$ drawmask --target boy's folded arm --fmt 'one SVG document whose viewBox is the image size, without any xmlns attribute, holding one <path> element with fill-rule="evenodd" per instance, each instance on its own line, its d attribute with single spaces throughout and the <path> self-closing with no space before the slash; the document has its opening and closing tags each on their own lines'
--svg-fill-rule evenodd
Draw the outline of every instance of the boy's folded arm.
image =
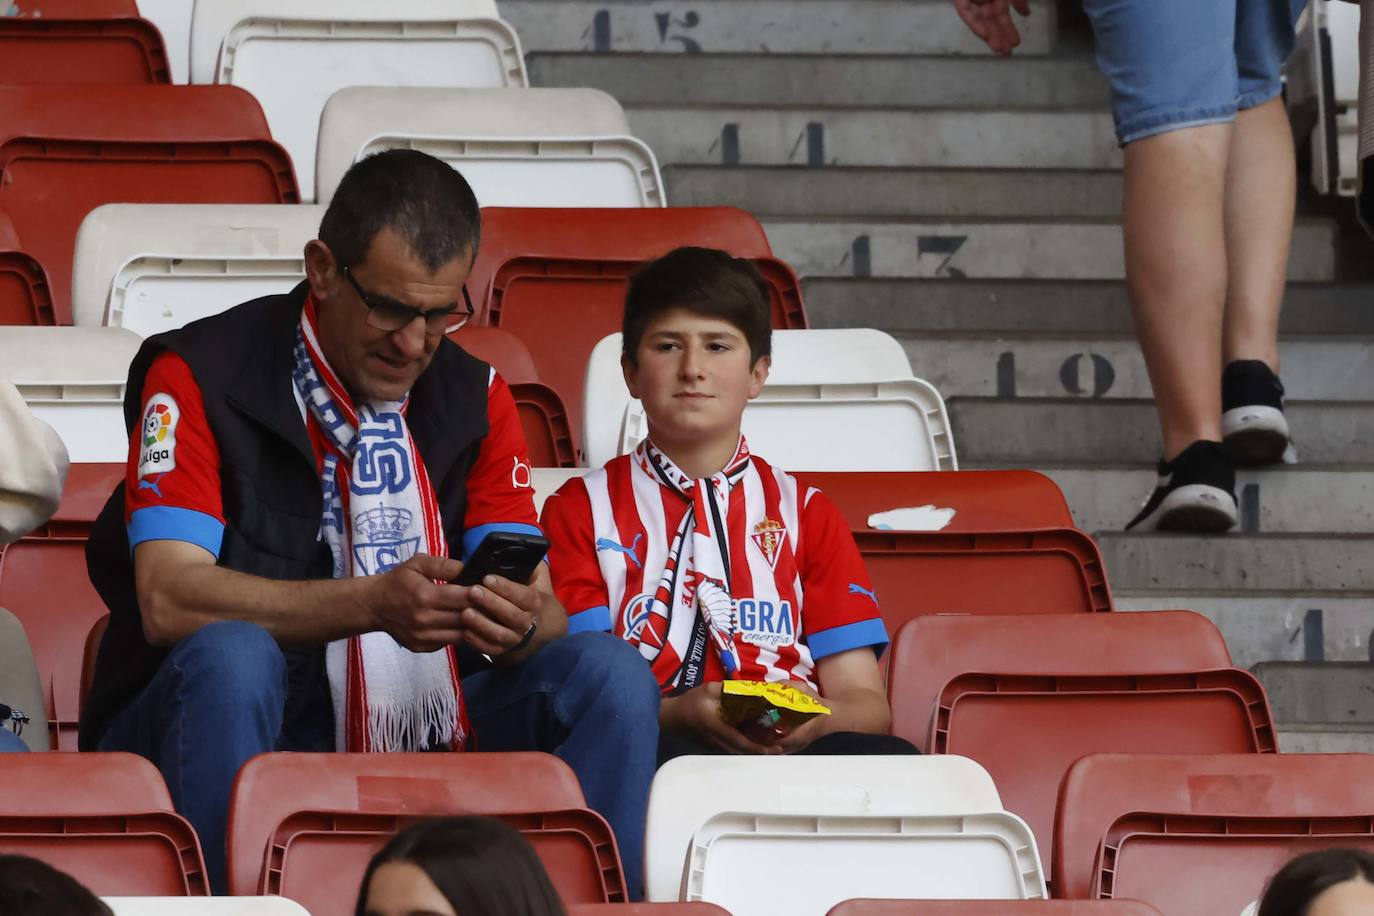
<svg viewBox="0 0 1374 916">
<path fill-rule="evenodd" d="M 882 684 L 881 670 L 871 647 L 858 647 L 853 649 L 826 656 L 817 662 L 817 679 L 821 688 L 819 693 L 800 683 L 791 685 L 815 696 L 831 709 L 831 715 L 817 717 L 779 740 L 777 745 L 790 752 L 801 748 L 826 734 L 838 732 L 887 733 L 890 727 L 890 711 Z"/>
</svg>

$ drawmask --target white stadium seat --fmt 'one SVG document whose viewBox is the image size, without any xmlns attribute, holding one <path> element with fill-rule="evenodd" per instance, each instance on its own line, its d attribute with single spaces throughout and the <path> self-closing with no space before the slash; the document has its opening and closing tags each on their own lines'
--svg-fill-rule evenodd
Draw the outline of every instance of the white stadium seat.
<svg viewBox="0 0 1374 916">
<path fill-rule="evenodd" d="M 928 383 L 913 376 L 901 345 L 885 333 L 869 329 L 774 330 L 772 369 L 762 394 L 745 408 L 744 429 L 752 448 L 778 466 L 800 471 L 956 470 L 957 462 L 947 411 L 939 392 Z M 619 334 L 605 338 L 594 348 L 588 367 L 584 406 L 584 448 L 591 468 L 633 449 L 647 434 L 647 420 L 638 401 L 631 399 L 620 368 L 621 339 Z"/>
<path fill-rule="evenodd" d="M 689 853 L 703 826 L 717 814 L 744 813 L 757 816 L 794 815 L 837 817 L 869 816 L 894 817 L 959 817 L 1002 813 L 1002 803 L 989 774 L 974 761 L 954 755 L 935 756 L 735 757 L 679 757 L 660 767 L 651 787 L 646 825 L 645 856 L 646 898 L 653 901 L 679 900 Z M 780 868 L 790 872 L 793 868 L 758 858 L 755 863 L 760 881 L 775 885 Z M 745 915 L 727 906 L 737 916 Z"/>
<path fill-rule="evenodd" d="M 73 312 L 75 325 L 122 327 L 146 337 L 225 310 L 237 304 L 261 296 L 286 292 L 304 277 L 303 247 L 316 236 L 324 208 L 313 205 L 141 205 L 115 204 L 98 207 L 86 217 L 77 236 L 73 270 Z"/>
<path fill-rule="evenodd" d="M 925 816 L 716 814 L 693 834 L 683 900 L 714 903 L 736 916 L 772 916 L 777 913 L 823 916 L 836 904 L 852 898 L 1040 900 L 1048 898 L 1043 872 L 1030 828 L 1015 814 L 1000 812 Z M 778 869 L 806 877 L 801 881 L 778 881 Z"/>
<path fill-rule="evenodd" d="M 71 462 L 125 462 L 130 444 L 123 416 L 123 404 L 128 368 L 142 341 L 135 333 L 117 328 L 35 327 L 7 327 L 0 330 L 0 376 L 14 383 L 33 414 L 53 427 L 66 444 Z"/>
<path fill-rule="evenodd" d="M 647 145 L 632 136 L 623 108 L 610 95 L 595 89 L 432 89 L 354 88 L 338 91 L 326 105 L 321 119 L 316 169 L 316 198 L 323 202 L 329 200 L 348 166 L 369 153 L 398 147 L 418 149 L 445 160 L 461 171 L 473 187 L 482 206 L 607 207 L 656 207 L 665 205 L 662 181 L 654 155 Z"/>
<path fill-rule="evenodd" d="M 347 86 L 522 87 L 529 85 L 517 34 L 495 14 L 491 3 L 442 3 L 435 0 L 330 0 L 200 0 L 196 6 L 191 35 L 192 80 L 230 84 L 249 90 L 260 101 L 274 138 L 291 153 L 301 191 L 307 198 L 315 184 L 313 173 L 320 115 L 329 96 Z"/>
<path fill-rule="evenodd" d="M 222 896 L 218 897 L 103 897 L 103 902 L 109 906 L 115 916 L 311 916 L 306 909 L 294 901 L 278 896 Z"/>
<path fill-rule="evenodd" d="M 588 469 L 580 468 L 532 468 L 532 483 L 536 513 L 542 513 L 542 508 L 546 500 L 562 486 L 567 480 L 584 475 Z"/>
</svg>

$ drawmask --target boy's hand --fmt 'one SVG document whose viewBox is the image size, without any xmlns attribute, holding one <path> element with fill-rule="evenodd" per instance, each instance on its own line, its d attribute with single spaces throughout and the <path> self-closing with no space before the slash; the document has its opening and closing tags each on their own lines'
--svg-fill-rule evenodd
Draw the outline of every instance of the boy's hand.
<svg viewBox="0 0 1374 916">
<path fill-rule="evenodd" d="M 785 753 L 794 753 L 803 749 L 818 738 L 827 733 L 832 717 L 831 715 L 817 715 L 798 727 L 781 735 L 772 745 Z M 807 695 L 826 706 L 832 705 L 807 683 L 799 681 L 788 681 L 787 685 Z"/>
<path fill-rule="evenodd" d="M 779 747 L 759 744 L 745 737 L 739 730 L 725 722 L 719 713 L 722 688 L 720 681 L 700 685 L 680 695 L 663 700 L 660 715 L 660 727 L 665 730 L 683 732 L 699 738 L 711 746 L 728 753 L 775 755 L 785 752 Z"/>
</svg>

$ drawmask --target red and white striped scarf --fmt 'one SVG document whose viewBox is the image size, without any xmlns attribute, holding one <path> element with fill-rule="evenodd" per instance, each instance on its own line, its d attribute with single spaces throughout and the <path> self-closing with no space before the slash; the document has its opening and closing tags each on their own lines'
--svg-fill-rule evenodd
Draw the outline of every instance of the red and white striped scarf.
<svg viewBox="0 0 1374 916">
<path fill-rule="evenodd" d="M 448 550 L 438 505 L 429 477 L 404 419 L 410 398 L 354 404 L 325 358 L 317 337 L 315 304 L 307 299 L 297 332 L 292 380 L 317 425 L 324 452 L 321 473 L 324 510 L 320 534 L 333 552 L 335 578 L 383 574 L 420 552 L 445 558 Z M 461 751 L 469 733 L 454 647 L 419 654 L 403 648 L 387 632 L 372 632 L 332 642 L 326 647 L 326 668 L 335 710 L 336 749 L 343 751 L 409 751 L 442 747 Z"/>
</svg>

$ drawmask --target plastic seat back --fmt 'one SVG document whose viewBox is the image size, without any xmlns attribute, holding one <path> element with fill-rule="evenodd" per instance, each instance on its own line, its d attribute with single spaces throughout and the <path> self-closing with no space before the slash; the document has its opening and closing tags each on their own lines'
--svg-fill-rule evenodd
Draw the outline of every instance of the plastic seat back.
<svg viewBox="0 0 1374 916">
<path fill-rule="evenodd" d="M 715 901 L 739 916 L 766 916 L 781 912 L 819 912 L 860 892 L 894 897 L 1043 899 L 1049 896 L 1033 838 L 1023 820 L 1008 812 L 975 814 L 889 817 L 870 815 L 824 816 L 793 814 L 763 817 L 748 813 L 714 814 L 694 835 L 684 890 L 686 899 Z M 759 864 L 785 862 L 808 880 L 801 882 L 777 882 Z"/>
<path fill-rule="evenodd" d="M 86 638 L 93 624 L 108 611 L 90 582 L 86 570 L 85 537 L 75 538 L 28 538 L 10 545 L 0 557 L 0 606 L 6 607 L 20 619 L 29 635 L 43 687 L 51 747 L 61 750 L 75 750 L 80 707 L 80 694 Z M 36 728 L 39 717 L 31 712 Z"/>
<path fill-rule="evenodd" d="M 170 69 L 161 36 L 152 22 L 137 17 L 74 19 L 43 17 L 0 17 L 0 84 L 165 84 L 170 82 Z"/>
<path fill-rule="evenodd" d="M 1058 674 L 1174 673 L 1229 667 L 1232 662 L 1221 633 L 1209 619 L 1190 611 L 1148 611 L 1099 614 L 991 615 L 932 615 L 916 617 L 901 626 L 894 636 L 889 657 L 888 692 L 894 731 L 909 736 L 923 750 L 937 698 L 947 682 L 967 673 Z"/>
<path fill-rule="evenodd" d="M 267 865 L 258 891 L 288 897 L 315 913 L 345 913 L 353 906 L 357 892 L 353 886 L 336 880 L 339 874 L 362 875 L 373 855 L 398 831 L 415 822 L 415 817 L 392 814 L 345 812 L 300 811 L 287 816 L 274 830 Z M 496 816 L 521 832 L 534 849 L 561 898 L 566 901 L 619 902 L 627 899 L 616 846 L 610 827 L 600 815 L 586 808 Z"/>
<path fill-rule="evenodd" d="M 1239 912 L 1261 892 L 1268 878 L 1289 859 L 1314 849 L 1351 846 L 1374 851 L 1374 756 L 1363 754 L 1181 755 L 1153 754 L 1096 754 L 1082 758 L 1069 768 L 1060 788 L 1055 830 L 1055 882 L 1063 897 L 1136 897 L 1173 916 Z"/>
<path fill-rule="evenodd" d="M 51 425 L 63 440 L 72 462 L 122 462 L 128 457 L 129 439 L 122 411 L 128 368 L 140 344 L 137 336 L 120 328 L 35 327 L 0 328 L 0 376 L 13 382 L 35 416 Z"/>
<path fill-rule="evenodd" d="M 203 896 L 209 893 L 200 843 L 189 823 L 175 813 L 160 772 L 147 760 L 128 753 L 10 754 L 3 763 L 7 782 L 23 789 L 0 794 L 0 852 L 32 855 L 66 872 L 99 895 Z"/>
<path fill-rule="evenodd" d="M 54 86 L 0 87 L 0 206 L 10 214 L 27 251 L 47 269 L 58 323 L 71 323 L 72 251 L 79 224 L 92 209 L 104 203 L 281 203 L 299 200 L 289 155 L 271 139 L 260 109 L 252 96 L 232 86 L 86 86 L 78 93 Z"/>
<path fill-rule="evenodd" d="M 303 252 L 306 243 L 316 237 L 324 209 L 313 205 L 249 204 L 150 204 L 142 205 L 111 204 L 95 208 L 82 222 L 76 238 L 73 268 L 73 315 L 75 325 L 124 327 L 144 338 L 223 311 L 241 302 L 287 291 L 305 278 Z"/>
<path fill-rule="evenodd" d="M 72 463 L 69 468 L 58 508 L 48 522 L 31 532 L 29 538 L 87 538 L 95 521 L 118 485 L 123 482 L 126 468 L 123 463 Z"/>
<path fill-rule="evenodd" d="M 318 201 L 328 201 L 349 165 L 374 152 L 397 147 L 421 150 L 448 162 L 465 176 L 483 206 L 580 207 L 664 207 L 663 185 L 654 153 L 644 142 L 633 137 L 619 103 L 600 90 L 567 88 L 505 88 L 441 89 L 355 87 L 341 90 L 328 99 L 321 117 L 316 175 Z"/>
<path fill-rule="evenodd" d="M 31 751 L 47 751 L 50 743 L 46 722 L 44 695 L 42 684 L 25 629 L 17 617 L 0 606 L 0 702 L 29 717 L 27 725 L 21 725 L 19 735 Z M 14 727 L 14 720 L 0 719 L 0 731 Z"/>
<path fill-rule="evenodd" d="M 12 221 L 6 212 L 0 211 L 0 326 L 13 325 L 56 325 L 56 319 L 46 272 L 41 265 L 23 250 Z"/>
<path fill-rule="evenodd" d="M 48 19 L 59 18 L 75 19 L 92 18 L 114 18 L 135 17 L 139 15 L 142 5 L 134 0 L 17 0 L 12 4 L 13 14 L 21 18 L 31 17 Z"/>
<path fill-rule="evenodd" d="M 115 916 L 207 916 L 310 916 L 309 912 L 295 901 L 280 897 L 216 897 L 195 899 L 158 897 L 106 897 L 102 899 Z"/>
<path fill-rule="evenodd" d="M 1261 684 L 1245 670 L 1228 668 L 1187 673 L 1091 675 L 1020 675 L 973 672 L 955 677 L 942 688 L 926 745 L 933 754 L 955 753 L 974 758 L 990 772 L 1008 810 L 1023 817 L 1032 826 L 1043 850 L 1050 850 L 1057 789 L 1071 763 L 1089 753 L 1274 753 L 1277 749 L 1271 714 Z"/>
<path fill-rule="evenodd" d="M 987 531 L 1053 527 L 1073 528 L 1073 520 L 1063 494 L 1053 480 L 1038 472 L 1026 470 L 999 471 L 881 472 L 794 472 L 801 484 L 818 488 L 842 511 L 852 530 Z"/>
<path fill-rule="evenodd" d="M 280 824 L 300 812 L 349 812 L 410 817 L 453 814 L 522 814 L 583 808 L 586 804 L 574 773 L 560 760 L 550 755 L 534 753 L 336 754 L 263 754 L 249 761 L 240 771 L 231 796 L 226 846 L 231 894 L 256 894 L 265 873 L 265 855 Z"/>
<path fill-rule="evenodd" d="M 929 614 L 1010 614 L 1089 613 L 1111 611 L 1112 601 L 1100 552 L 1090 536 L 1074 528 L 981 532 L 908 532 L 858 531 L 854 534 L 890 634 L 913 617 Z"/>
<path fill-rule="evenodd" d="M 362 0 L 342 0 L 323 5 L 316 0 L 218 0 L 214 3 L 197 3 L 192 28 L 193 70 L 199 71 L 214 38 L 208 33 L 229 23 L 218 41 L 218 62 L 212 74 L 199 73 L 198 80 L 242 86 L 260 99 L 274 135 L 292 154 L 305 195 L 312 196 L 315 183 L 316 144 L 325 104 L 335 92 L 353 86 L 386 87 L 527 87 L 528 81 L 518 37 L 512 28 L 493 13 L 482 19 L 464 18 L 450 6 L 426 0 L 397 0 L 381 5 Z"/>
<path fill-rule="evenodd" d="M 1003 804 L 992 781 L 980 765 L 958 756 L 932 757 L 703 757 L 686 756 L 667 762 L 656 773 L 649 796 L 645 847 L 646 899 L 653 901 L 678 900 L 688 854 L 695 834 L 715 813 L 741 812 L 759 815 L 946 815 L 1001 812 Z"/>
<path fill-rule="evenodd" d="M 908 900 L 852 899 L 838 904 L 830 909 L 826 916 L 1005 916 L 1109 916 L 1162 916 L 1159 912 L 1147 904 L 1130 900 L 1092 901 L 1050 900 L 1006 901 L 976 900 Z"/>
</svg>

